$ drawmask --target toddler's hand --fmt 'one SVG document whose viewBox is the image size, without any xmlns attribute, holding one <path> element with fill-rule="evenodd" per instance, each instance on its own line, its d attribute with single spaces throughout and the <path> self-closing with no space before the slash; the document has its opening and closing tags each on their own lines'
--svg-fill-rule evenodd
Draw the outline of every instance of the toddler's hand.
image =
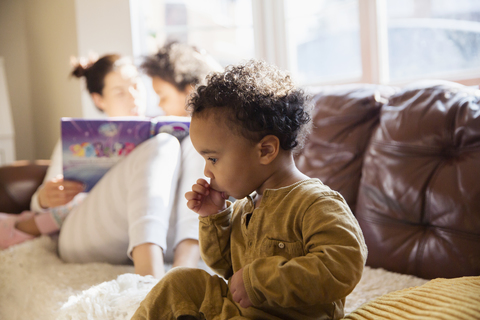
<svg viewBox="0 0 480 320">
<path fill-rule="evenodd" d="M 238 303 L 243 308 L 247 308 L 253 305 L 250 299 L 249 298 L 244 285 L 243 278 L 243 268 L 242 268 L 236 272 L 232 277 L 230 283 L 230 292 L 231 290 L 233 300 Z"/>
<path fill-rule="evenodd" d="M 215 190 L 211 188 L 209 183 L 203 179 L 199 179 L 196 184 L 192 185 L 192 191 L 190 191 L 185 194 L 185 198 L 187 199 L 187 207 L 200 215 L 204 217 L 218 213 L 226 208 L 226 202 L 225 200 L 229 197 L 224 192 L 220 192 Z"/>
<path fill-rule="evenodd" d="M 55 178 L 45 183 L 40 190 L 38 195 L 40 204 L 41 207 L 46 208 L 54 207 L 64 205 L 70 202 L 76 195 L 84 190 L 83 184 L 78 182 L 72 181 L 64 180 L 62 175 L 60 175 Z"/>
</svg>

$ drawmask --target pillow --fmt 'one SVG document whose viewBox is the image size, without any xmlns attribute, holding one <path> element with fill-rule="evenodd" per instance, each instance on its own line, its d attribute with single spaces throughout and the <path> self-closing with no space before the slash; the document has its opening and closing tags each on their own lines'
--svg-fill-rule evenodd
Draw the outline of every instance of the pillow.
<svg viewBox="0 0 480 320">
<path fill-rule="evenodd" d="M 404 320 L 405 319 L 425 320 L 452 319 L 480 319 L 480 276 L 473 277 L 465 277 L 449 279 L 438 278 L 430 281 L 423 285 L 416 287 L 401 290 L 389 293 L 367 303 L 345 317 L 344 319 L 355 320 L 386 319 Z"/>
</svg>

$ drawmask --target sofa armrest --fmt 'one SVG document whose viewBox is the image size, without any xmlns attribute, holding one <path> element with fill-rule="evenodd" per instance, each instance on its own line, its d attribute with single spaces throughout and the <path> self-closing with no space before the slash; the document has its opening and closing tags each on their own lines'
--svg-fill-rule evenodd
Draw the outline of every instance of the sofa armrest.
<svg viewBox="0 0 480 320">
<path fill-rule="evenodd" d="M 0 212 L 15 213 L 19 213 L 25 210 L 29 210 L 31 197 L 42 183 L 51 160 L 26 161 L 22 160 L 5 166 L 0 166 Z"/>
</svg>

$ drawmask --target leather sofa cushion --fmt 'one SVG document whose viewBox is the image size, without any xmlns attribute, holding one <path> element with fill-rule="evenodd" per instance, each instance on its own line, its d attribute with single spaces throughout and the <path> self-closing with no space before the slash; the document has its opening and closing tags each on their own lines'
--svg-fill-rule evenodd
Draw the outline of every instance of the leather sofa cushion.
<svg viewBox="0 0 480 320">
<path fill-rule="evenodd" d="M 355 84 L 320 88 L 313 97 L 314 108 L 312 114 L 313 128 L 306 141 L 303 149 L 296 158 L 296 163 L 299 170 L 311 177 L 318 178 L 325 184 L 342 194 L 354 213 L 360 180 L 364 153 L 372 132 L 378 123 L 378 119 L 381 108 L 398 89 L 393 87 L 365 84 Z"/>
<path fill-rule="evenodd" d="M 368 265 L 429 279 L 437 277 L 454 277 L 480 274 L 480 91 L 447 82 L 436 83 L 420 83 L 410 86 L 390 98 L 389 104 L 382 108 L 379 125 L 374 132 L 365 154 L 362 176 L 357 202 L 356 215 L 364 233 L 369 252 Z"/>
<path fill-rule="evenodd" d="M 17 161 L 10 165 L 0 167 L 0 212 L 15 213 L 20 213 L 25 210 L 29 210 L 30 202 L 31 197 L 42 182 L 48 168 L 49 160 L 38 160 L 34 162 L 24 161 Z"/>
</svg>

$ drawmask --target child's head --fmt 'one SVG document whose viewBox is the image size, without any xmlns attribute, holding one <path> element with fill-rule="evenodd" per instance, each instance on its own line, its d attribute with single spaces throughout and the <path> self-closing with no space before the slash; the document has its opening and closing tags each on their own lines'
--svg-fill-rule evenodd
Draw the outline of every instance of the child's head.
<svg viewBox="0 0 480 320">
<path fill-rule="evenodd" d="M 198 87 L 196 92 L 192 95 L 189 105 L 192 115 L 190 134 L 192 142 L 197 151 L 206 159 L 205 175 L 211 179 L 211 187 L 217 191 L 224 192 L 236 198 L 242 198 L 261 187 L 269 176 L 292 164 L 292 150 L 303 142 L 304 133 L 310 118 L 306 98 L 302 90 L 295 88 L 289 76 L 274 67 L 259 61 L 250 61 L 245 64 L 227 67 L 224 73 L 211 74 L 206 85 Z"/>
<path fill-rule="evenodd" d="M 290 76 L 275 67 L 262 61 L 251 60 L 246 63 L 234 66 L 228 66 L 224 72 L 210 75 L 207 79 L 207 85 L 200 86 L 192 96 L 189 105 L 192 117 L 201 117 L 211 112 L 222 117 L 234 131 L 254 143 L 259 142 L 264 136 L 273 135 L 277 137 L 283 150 L 292 150 L 296 147 L 301 147 L 309 128 L 310 112 L 304 91 L 296 88 Z"/>
<path fill-rule="evenodd" d="M 221 66 L 209 55 L 193 46 L 183 43 L 171 42 L 159 49 L 157 53 L 146 57 L 140 67 L 142 71 L 152 78 L 152 85 L 154 90 L 160 98 L 159 105 L 167 115 L 188 115 L 185 109 L 187 96 L 192 92 L 196 85 L 204 83 L 206 75 L 213 71 L 222 71 Z"/>
</svg>

